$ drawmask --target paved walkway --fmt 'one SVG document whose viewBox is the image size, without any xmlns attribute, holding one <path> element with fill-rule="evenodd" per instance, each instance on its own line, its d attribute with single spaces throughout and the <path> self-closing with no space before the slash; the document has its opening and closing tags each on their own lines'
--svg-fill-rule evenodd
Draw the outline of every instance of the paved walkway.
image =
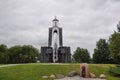
<svg viewBox="0 0 120 80">
<path fill-rule="evenodd" d="M 6 65 L 1 65 L 0 68 L 5 67 L 14 66 L 19 65 L 23 65 L 21 64 L 10 64 Z"/>
<path fill-rule="evenodd" d="M 79 76 L 75 76 L 73 77 L 67 77 L 60 79 L 55 79 L 58 80 L 107 80 L 105 79 L 92 78 L 82 78 Z"/>
</svg>

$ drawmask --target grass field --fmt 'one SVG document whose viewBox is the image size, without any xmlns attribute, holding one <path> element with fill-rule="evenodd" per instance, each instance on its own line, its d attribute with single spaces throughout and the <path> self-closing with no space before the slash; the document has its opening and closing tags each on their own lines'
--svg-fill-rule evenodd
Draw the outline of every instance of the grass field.
<svg viewBox="0 0 120 80">
<path fill-rule="evenodd" d="M 4 67 L 0 68 L 0 80 L 45 80 L 47 79 L 42 79 L 42 76 L 47 75 L 56 74 L 54 75 L 58 74 L 62 74 L 67 75 L 70 71 L 75 70 L 77 70 L 79 74 L 79 69 L 80 65 L 78 64 L 48 64 L 36 63 L 32 63 L 30 64 L 23 64 L 14 66 Z M 90 64 L 90 72 L 91 72 L 97 75 L 98 78 L 99 76 L 99 75 L 103 73 L 103 74 L 107 75 L 107 80 L 120 80 L 120 78 L 112 76 L 113 75 L 110 75 L 108 71 L 109 71 L 109 67 L 111 66 L 113 67 L 116 65 L 110 64 Z"/>
</svg>

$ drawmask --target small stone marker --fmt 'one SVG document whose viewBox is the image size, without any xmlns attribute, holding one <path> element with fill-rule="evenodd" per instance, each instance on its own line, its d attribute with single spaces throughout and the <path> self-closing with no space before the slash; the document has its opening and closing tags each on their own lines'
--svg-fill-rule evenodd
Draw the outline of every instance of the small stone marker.
<svg viewBox="0 0 120 80">
<path fill-rule="evenodd" d="M 58 73 L 57 78 L 60 79 L 64 78 L 64 75 L 63 74 L 59 74 Z"/>
<path fill-rule="evenodd" d="M 90 72 L 90 78 L 96 78 L 96 75 Z"/>
<path fill-rule="evenodd" d="M 50 77 L 48 76 L 42 76 L 42 78 L 47 79 Z"/>
<path fill-rule="evenodd" d="M 48 77 L 51 79 L 55 79 L 56 78 L 54 74 L 53 74 Z"/>
<path fill-rule="evenodd" d="M 80 77 L 89 78 L 90 78 L 89 71 L 89 65 L 86 63 L 82 63 L 80 66 Z"/>
<path fill-rule="evenodd" d="M 104 74 L 100 74 L 99 78 L 100 76 L 100 79 L 106 79 L 106 76 Z"/>
<path fill-rule="evenodd" d="M 72 71 L 68 74 L 68 77 L 72 77 L 78 74 L 77 71 L 74 70 Z"/>
</svg>

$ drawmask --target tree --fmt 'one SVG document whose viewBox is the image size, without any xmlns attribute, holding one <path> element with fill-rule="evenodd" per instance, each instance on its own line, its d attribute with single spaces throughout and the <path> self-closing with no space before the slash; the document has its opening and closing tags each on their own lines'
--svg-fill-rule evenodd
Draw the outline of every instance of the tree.
<svg viewBox="0 0 120 80">
<path fill-rule="evenodd" d="M 0 47 L 0 63 L 6 63 L 7 61 L 7 57 L 6 53 L 7 49 L 7 46 L 3 44 L 1 44 Z"/>
<path fill-rule="evenodd" d="M 110 55 L 109 46 L 105 39 L 101 39 L 97 42 L 96 47 L 94 50 L 93 58 L 93 62 L 98 63 L 108 63 L 110 59 Z"/>
<path fill-rule="evenodd" d="M 29 63 L 36 62 L 39 57 L 39 51 L 35 48 L 30 45 L 26 45 L 22 46 L 14 46 L 10 48 L 9 48 L 7 53 L 9 56 L 9 62 L 7 63 Z"/>
<path fill-rule="evenodd" d="M 90 62 L 90 57 L 89 53 L 87 49 L 85 49 L 78 47 L 75 52 L 74 51 L 73 57 L 75 61 L 75 62 L 79 62 L 86 63 Z"/>
<path fill-rule="evenodd" d="M 7 52 L 7 54 L 9 57 L 8 63 L 20 63 L 20 59 L 21 49 L 22 47 L 18 45 L 16 46 L 10 47 Z"/>
<path fill-rule="evenodd" d="M 119 24 L 118 23 L 117 28 L 118 32 L 120 32 L 120 21 Z"/>
<path fill-rule="evenodd" d="M 120 21 L 119 24 L 117 26 L 118 32 L 114 31 L 114 32 L 111 36 L 109 40 L 110 44 L 110 52 L 112 56 L 112 57 L 115 61 L 116 63 L 120 63 Z"/>
<path fill-rule="evenodd" d="M 36 62 L 40 55 L 38 50 L 30 45 L 26 45 L 28 46 L 24 45 L 22 48 L 22 53 L 21 51 L 23 59 L 22 61 L 26 63 Z"/>
</svg>

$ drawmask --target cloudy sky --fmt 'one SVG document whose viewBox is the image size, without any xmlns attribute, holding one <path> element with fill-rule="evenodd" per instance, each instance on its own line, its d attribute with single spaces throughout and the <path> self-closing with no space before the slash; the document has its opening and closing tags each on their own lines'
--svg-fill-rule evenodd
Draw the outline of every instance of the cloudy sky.
<svg viewBox="0 0 120 80">
<path fill-rule="evenodd" d="M 72 54 L 78 46 L 83 48 L 87 48 L 92 55 L 93 51 L 93 50 L 96 46 L 96 41 L 97 41 L 101 38 L 103 38 L 108 39 L 111 33 L 112 34 L 114 29 L 115 30 L 116 30 L 116 26 L 120 20 L 120 0 L 0 0 L 0 44 L 5 44 L 9 46 L 9 47 L 15 45 L 32 45 L 35 47 L 40 48 L 40 46 L 46 46 L 48 43 L 48 28 L 53 26 L 52 25 L 52 21 L 56 15 L 59 20 L 59 26 L 63 28 L 63 37 L 64 45 L 67 46 L 71 46 L 72 52 L 71 50 Z"/>
</svg>

